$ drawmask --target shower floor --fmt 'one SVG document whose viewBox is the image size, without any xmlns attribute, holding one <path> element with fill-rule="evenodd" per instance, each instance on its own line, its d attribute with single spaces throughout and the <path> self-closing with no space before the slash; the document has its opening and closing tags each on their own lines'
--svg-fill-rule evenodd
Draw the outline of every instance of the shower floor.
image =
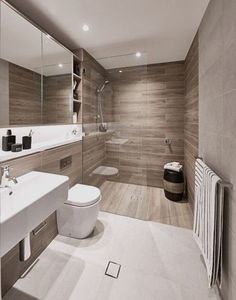
<svg viewBox="0 0 236 300">
<path fill-rule="evenodd" d="M 153 221 L 165 224 L 191 229 L 193 222 L 193 215 L 189 203 L 183 202 L 172 202 L 165 198 L 164 190 L 159 188 L 139 185 L 115 182 L 109 181 L 105 181 L 100 188 L 102 193 L 102 199 L 100 207 L 101 210 L 107 212 L 143 220 Z"/>
</svg>

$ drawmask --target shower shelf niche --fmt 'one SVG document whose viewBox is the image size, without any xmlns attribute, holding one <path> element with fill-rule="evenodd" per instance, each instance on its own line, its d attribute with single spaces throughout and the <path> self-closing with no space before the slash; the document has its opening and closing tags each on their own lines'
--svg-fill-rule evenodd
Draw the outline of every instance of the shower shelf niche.
<svg viewBox="0 0 236 300">
<path fill-rule="evenodd" d="M 80 75 L 78 75 L 75 73 L 73 73 L 73 75 L 74 79 L 79 80 L 81 80 L 82 79 Z"/>
<path fill-rule="evenodd" d="M 82 66 L 82 61 L 77 57 L 79 56 L 74 55 L 73 58 L 73 78 L 72 76 L 73 84 L 73 123 L 82 123 L 82 72 L 81 74 Z"/>
</svg>

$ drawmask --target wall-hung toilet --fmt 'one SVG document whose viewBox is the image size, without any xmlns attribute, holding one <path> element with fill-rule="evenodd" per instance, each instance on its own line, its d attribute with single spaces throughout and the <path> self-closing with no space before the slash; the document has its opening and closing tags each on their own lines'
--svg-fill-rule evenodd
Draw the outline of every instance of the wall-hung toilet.
<svg viewBox="0 0 236 300">
<path fill-rule="evenodd" d="M 58 228 L 59 234 L 66 236 L 80 239 L 85 238 L 91 234 L 95 226 L 97 220 L 99 209 L 99 203 L 101 200 L 101 193 L 99 189 L 93 186 L 84 185 L 80 184 L 77 184 L 69 190 L 68 199 L 57 211 L 57 218 Z"/>
</svg>

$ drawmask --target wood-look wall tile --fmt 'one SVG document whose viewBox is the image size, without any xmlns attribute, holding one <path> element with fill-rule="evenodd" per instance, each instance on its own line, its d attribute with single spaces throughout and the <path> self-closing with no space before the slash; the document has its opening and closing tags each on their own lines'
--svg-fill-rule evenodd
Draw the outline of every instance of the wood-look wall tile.
<svg viewBox="0 0 236 300">
<path fill-rule="evenodd" d="M 11 125 L 20 125 L 24 124 L 29 125 L 42 123 L 41 114 L 41 75 L 32 71 L 11 63 L 9 63 L 9 120 Z"/>
<path fill-rule="evenodd" d="M 193 42 L 186 59 L 185 66 L 185 80 L 186 84 L 185 93 L 186 91 L 185 100 L 184 125 L 184 157 L 185 173 L 187 180 L 187 191 L 188 197 L 193 209 L 194 203 L 194 188 L 195 158 L 198 154 L 198 90 L 198 72 L 199 74 L 198 65 L 198 33 Z"/>
<path fill-rule="evenodd" d="M 42 153 L 42 166 L 41 170 L 45 172 L 47 172 L 64 175 L 69 177 L 70 179 L 70 186 L 72 186 L 77 183 L 81 183 L 82 181 L 82 142 L 77 142 L 49 150 Z M 60 167 L 60 160 L 69 156 L 73 157 L 72 158 L 72 164 L 65 168 L 61 170 Z"/>
</svg>

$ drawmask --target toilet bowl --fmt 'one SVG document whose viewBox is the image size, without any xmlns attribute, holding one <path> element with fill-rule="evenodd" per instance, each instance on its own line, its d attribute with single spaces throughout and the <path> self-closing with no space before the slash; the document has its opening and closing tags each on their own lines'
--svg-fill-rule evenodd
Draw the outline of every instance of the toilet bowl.
<svg viewBox="0 0 236 300">
<path fill-rule="evenodd" d="M 85 238 L 91 234 L 95 226 L 97 220 L 99 209 L 99 203 L 101 200 L 101 194 L 100 190 L 96 187 L 81 184 L 77 184 L 69 190 L 68 199 L 57 211 L 57 221 L 59 234 L 70 237 L 81 239 Z"/>
</svg>

